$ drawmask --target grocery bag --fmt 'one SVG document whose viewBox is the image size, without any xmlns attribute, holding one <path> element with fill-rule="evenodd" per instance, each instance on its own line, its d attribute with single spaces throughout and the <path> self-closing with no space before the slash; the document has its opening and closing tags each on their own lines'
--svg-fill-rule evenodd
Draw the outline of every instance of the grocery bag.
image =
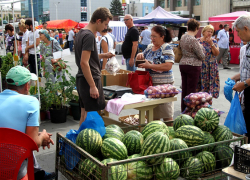
<svg viewBox="0 0 250 180">
<path fill-rule="evenodd" d="M 238 93 L 236 90 L 234 98 L 231 103 L 231 106 L 225 121 L 224 125 L 228 127 L 232 132 L 242 135 L 246 133 L 247 133 L 246 126 L 244 118 L 241 107 L 239 99 Z"/>
<path fill-rule="evenodd" d="M 228 78 L 226 82 L 225 80 L 224 93 L 225 97 L 230 103 L 232 101 L 233 97 L 233 90 L 232 89 L 235 84 L 235 81 L 229 78 Z"/>
<path fill-rule="evenodd" d="M 113 56 L 113 57 L 109 59 L 105 66 L 105 70 L 109 73 L 113 75 L 117 75 L 115 74 L 120 70 L 120 66 L 115 56 Z M 114 52 L 110 52 L 113 53 L 114 55 Z"/>
</svg>

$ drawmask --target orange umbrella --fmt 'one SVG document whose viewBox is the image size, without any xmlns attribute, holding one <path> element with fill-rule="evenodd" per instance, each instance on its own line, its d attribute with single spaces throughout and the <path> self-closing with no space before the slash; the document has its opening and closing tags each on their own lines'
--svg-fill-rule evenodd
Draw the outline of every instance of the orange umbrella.
<svg viewBox="0 0 250 180">
<path fill-rule="evenodd" d="M 75 27 L 78 23 L 72 20 L 68 19 L 63 19 L 65 20 L 59 20 L 47 21 L 47 25 L 48 23 L 47 28 L 50 29 L 65 29 L 66 31 L 71 29 Z"/>
<path fill-rule="evenodd" d="M 79 23 L 73 28 L 78 29 L 79 29 L 83 28 L 88 25 L 88 22 L 83 22 L 85 23 Z"/>
</svg>

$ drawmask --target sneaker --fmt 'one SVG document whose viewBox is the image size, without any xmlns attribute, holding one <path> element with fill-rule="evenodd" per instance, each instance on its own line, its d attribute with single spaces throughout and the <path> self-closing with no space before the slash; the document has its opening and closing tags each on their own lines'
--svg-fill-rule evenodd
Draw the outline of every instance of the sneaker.
<svg viewBox="0 0 250 180">
<path fill-rule="evenodd" d="M 51 173 L 45 171 L 45 174 L 43 180 L 51 180 L 55 179 L 56 175 L 56 173 L 55 172 L 51 172 Z"/>
<path fill-rule="evenodd" d="M 230 69 L 232 68 L 226 67 L 222 68 L 225 69 Z"/>
</svg>

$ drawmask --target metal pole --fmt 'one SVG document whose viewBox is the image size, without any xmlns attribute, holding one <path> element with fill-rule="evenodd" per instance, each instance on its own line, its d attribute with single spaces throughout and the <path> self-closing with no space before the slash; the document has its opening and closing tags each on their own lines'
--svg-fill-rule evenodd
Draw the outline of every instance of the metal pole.
<svg viewBox="0 0 250 180">
<path fill-rule="evenodd" d="M 37 78 L 38 76 L 38 65 L 37 61 L 36 46 L 36 40 L 35 33 L 36 29 L 35 28 L 34 15 L 33 4 L 33 0 L 30 0 L 31 4 L 32 20 L 33 32 L 34 44 L 35 58 L 36 68 L 36 72 Z M 40 93 L 39 82 L 39 78 L 38 77 L 37 83 L 38 92 L 39 102 L 39 106 L 41 102 L 40 99 Z"/>
<path fill-rule="evenodd" d="M 9 18 L 8 7 L 7 10 L 8 23 L 9 25 Z"/>
<path fill-rule="evenodd" d="M 57 4 L 55 4 L 56 8 L 56 20 L 58 20 L 57 8 Z"/>
<path fill-rule="evenodd" d="M 91 0 L 87 1 L 89 2 L 89 22 L 91 19 L 91 15 L 92 17 L 91 12 Z"/>
<path fill-rule="evenodd" d="M 3 40 L 3 44 L 4 54 L 3 52 L 4 56 L 6 53 L 5 44 L 4 40 L 5 41 L 4 37 L 5 37 L 4 29 L 3 24 L 3 6 L 1 6 L 1 10 L 2 24 L 2 34 Z"/>
<path fill-rule="evenodd" d="M 11 3 L 13 16 L 13 21 L 14 33 L 15 45 L 16 49 L 15 47 L 16 52 L 13 53 L 17 53 L 14 55 L 18 55 L 18 50 L 17 43 L 16 34 L 15 27 L 15 23 L 14 10 L 14 0 L 13 1 L 13 3 Z"/>
</svg>

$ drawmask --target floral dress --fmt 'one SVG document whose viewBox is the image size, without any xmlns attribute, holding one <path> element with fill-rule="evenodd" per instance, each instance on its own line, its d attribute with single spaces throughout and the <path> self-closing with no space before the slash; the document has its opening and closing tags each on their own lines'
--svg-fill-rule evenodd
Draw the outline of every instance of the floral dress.
<svg viewBox="0 0 250 180">
<path fill-rule="evenodd" d="M 205 41 L 201 41 L 201 40 L 199 37 L 198 39 L 201 45 L 203 45 L 204 48 L 205 60 L 202 62 L 200 79 L 198 83 L 197 90 L 197 92 L 203 91 L 201 92 L 207 92 L 211 94 L 214 98 L 218 98 L 219 97 L 220 85 L 219 72 L 218 67 L 218 63 L 216 58 L 217 57 L 212 54 L 212 50 L 210 44 Z M 213 41 L 213 42 L 216 48 L 218 47 L 217 42 L 214 38 Z"/>
</svg>

